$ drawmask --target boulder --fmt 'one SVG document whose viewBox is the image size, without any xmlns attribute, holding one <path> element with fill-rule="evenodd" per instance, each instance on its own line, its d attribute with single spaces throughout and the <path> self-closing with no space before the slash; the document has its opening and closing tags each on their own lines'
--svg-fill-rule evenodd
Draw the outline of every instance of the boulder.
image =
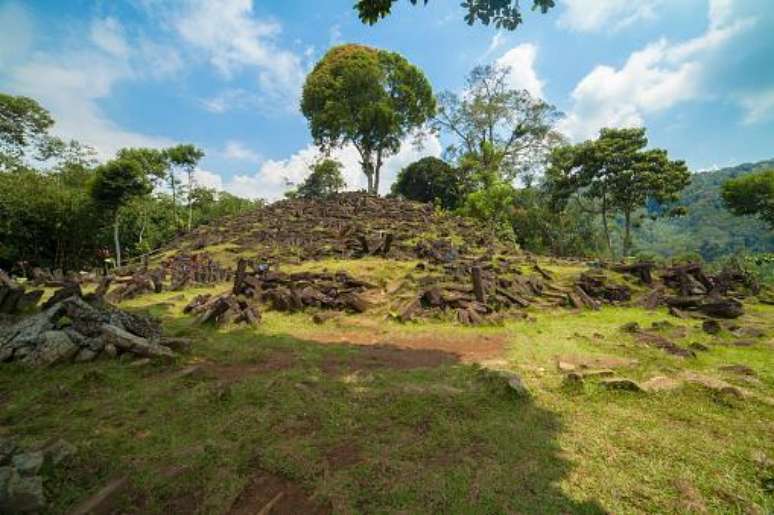
<svg viewBox="0 0 774 515">
<path fill-rule="evenodd" d="M 608 378 L 602 380 L 599 384 L 606 389 L 627 391 L 634 392 L 642 392 L 643 388 L 635 381 L 627 378 Z"/>
<path fill-rule="evenodd" d="M 2 467 L 0 470 L 0 513 L 7 513 L 11 514 L 22 513 L 35 513 L 45 510 L 46 503 L 42 478 L 37 476 L 31 477 L 25 477 L 20 475 L 11 467 Z"/>
<path fill-rule="evenodd" d="M 17 473 L 23 476 L 33 476 L 38 475 L 44 464 L 44 454 L 40 451 L 31 451 L 17 454 L 13 456 L 12 464 Z"/>
<path fill-rule="evenodd" d="M 722 328 L 719 322 L 715 320 L 705 320 L 702 324 L 702 328 L 704 332 L 713 335 L 719 334 Z"/>
<path fill-rule="evenodd" d="M 106 342 L 113 345 L 118 349 L 137 355 L 145 357 L 174 357 L 175 353 L 168 348 L 163 346 L 156 342 L 133 334 L 118 327 L 108 324 L 103 324 L 102 329 L 102 333 Z"/>
<path fill-rule="evenodd" d="M 34 351 L 24 359 L 24 363 L 35 366 L 49 366 L 65 362 L 69 362 L 78 352 L 79 348 L 69 337 L 64 331 L 47 331 L 41 335 L 41 342 Z"/>
</svg>

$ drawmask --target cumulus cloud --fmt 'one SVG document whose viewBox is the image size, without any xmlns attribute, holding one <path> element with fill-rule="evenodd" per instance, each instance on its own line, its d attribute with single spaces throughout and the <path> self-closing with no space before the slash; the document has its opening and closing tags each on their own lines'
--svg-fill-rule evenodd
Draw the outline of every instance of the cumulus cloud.
<svg viewBox="0 0 774 515">
<path fill-rule="evenodd" d="M 658 8 L 664 5 L 664 0 L 564 0 L 564 9 L 557 22 L 560 27 L 582 32 L 595 32 L 603 30 L 619 30 L 640 21 L 656 18 Z"/>
<path fill-rule="evenodd" d="M 223 156 L 228 159 L 238 161 L 256 162 L 254 163 L 261 162 L 261 156 L 241 142 L 237 141 L 228 141 L 223 152 Z"/>
<path fill-rule="evenodd" d="M 197 172 L 197 182 L 243 197 L 275 200 L 281 198 L 284 192 L 303 181 L 310 172 L 310 167 L 322 156 L 316 147 L 309 145 L 286 159 L 264 161 L 255 174 L 238 174 L 231 178 L 225 180 L 219 175 L 203 171 Z M 439 140 L 434 135 L 423 139 L 420 146 L 413 145 L 410 139 L 405 140 L 399 153 L 385 161 L 381 174 L 380 192 L 386 192 L 394 181 L 399 171 L 411 163 L 426 156 L 440 156 L 442 149 Z M 333 150 L 329 157 L 342 163 L 342 174 L 349 190 L 366 189 L 366 179 L 361 170 L 359 154 L 353 146 L 348 145 L 342 148 Z"/>
<path fill-rule="evenodd" d="M 528 91 L 532 95 L 539 98 L 543 98 L 543 81 L 540 80 L 535 69 L 535 63 L 538 50 L 536 45 L 529 43 L 525 43 L 511 49 L 499 58 L 496 62 L 499 66 L 508 67 L 510 70 L 508 77 L 509 86 L 514 89 L 523 89 Z"/>
<path fill-rule="evenodd" d="M 110 157 L 120 148 L 127 146 L 141 146 L 156 147 L 172 144 L 168 139 L 125 130 L 111 120 L 104 112 L 100 105 L 101 100 L 109 97 L 117 82 L 141 78 L 144 67 L 140 54 L 135 54 L 126 40 L 123 28 L 116 19 L 95 19 L 91 24 L 90 41 L 49 52 L 36 52 L 32 58 L 10 69 L 8 74 L 7 85 L 12 92 L 33 97 L 52 113 L 56 122 L 53 132 L 65 138 L 72 138 L 95 147 L 100 158 L 105 159 Z"/>
<path fill-rule="evenodd" d="M 204 53 L 211 64 L 227 79 L 240 70 L 255 69 L 259 85 L 265 93 L 280 97 L 295 96 L 299 94 L 304 75 L 304 68 L 300 57 L 295 53 L 280 46 L 277 41 L 282 29 L 280 24 L 272 20 L 259 19 L 253 16 L 253 0 L 188 0 L 183 10 L 170 16 L 178 33 L 187 44 Z"/>
<path fill-rule="evenodd" d="M 602 65 L 596 67 L 577 84 L 572 93 L 572 107 L 565 118 L 559 124 L 560 130 L 575 140 L 591 137 L 602 127 L 623 127 L 643 125 L 646 115 L 663 111 L 683 102 L 695 99 L 705 94 L 705 73 L 713 54 L 735 36 L 754 25 L 753 18 L 734 18 L 728 10 L 717 7 L 729 0 L 714 0 L 710 2 L 709 26 L 701 36 L 682 42 L 674 43 L 663 38 L 631 54 L 623 66 L 619 69 Z"/>
</svg>

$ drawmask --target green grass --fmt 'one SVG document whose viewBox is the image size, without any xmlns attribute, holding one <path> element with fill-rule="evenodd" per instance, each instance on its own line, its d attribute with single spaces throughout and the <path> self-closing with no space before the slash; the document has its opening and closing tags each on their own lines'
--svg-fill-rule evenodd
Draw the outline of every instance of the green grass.
<svg viewBox="0 0 774 515">
<path fill-rule="evenodd" d="M 707 511 L 733 513 L 774 511 L 774 495 L 763 488 L 774 472 L 752 459 L 757 452 L 774 459 L 774 408 L 755 398 L 742 401 L 716 394 L 697 386 L 686 386 L 672 393 L 646 394 L 605 391 L 591 380 L 581 389 L 567 389 L 556 367 L 557 356 L 614 356 L 639 360 L 635 366 L 618 370 L 616 374 L 642 381 L 656 375 L 678 376 L 686 368 L 724 379 L 763 397 L 774 397 L 773 308 L 752 305 L 740 324 L 767 328 L 769 335 L 750 347 L 733 347 L 734 336 L 726 332 L 716 337 L 704 334 L 695 320 L 676 320 L 662 310 L 650 312 L 636 308 L 608 308 L 595 312 L 529 310 L 532 319 L 483 328 L 463 328 L 443 320 L 403 325 L 376 315 L 354 315 L 319 326 L 312 324 L 310 313 L 284 314 L 266 312 L 259 328 L 201 328 L 180 312 L 196 293 L 226 291 L 226 285 L 144 296 L 125 303 L 124 308 L 145 309 L 163 318 L 167 333 L 193 337 L 194 350 L 174 363 L 134 367 L 122 360 L 31 371 L 7 364 L 0 368 L 0 431 L 20 435 L 29 446 L 57 435 L 78 446 L 77 460 L 48 478 L 53 513 L 63 513 L 115 475 L 130 474 L 131 489 L 119 510 L 140 513 L 224 513 L 249 481 L 257 466 L 293 481 L 337 512 L 470 513 L 630 513 Z M 533 393 L 530 399 L 518 399 L 497 379 L 476 365 L 449 363 L 430 368 L 404 370 L 375 363 L 367 348 L 335 343 L 334 339 L 376 334 L 380 341 L 470 339 L 471 346 L 485 336 L 504 339 L 504 353 L 489 365 L 518 372 Z M 701 341 L 712 348 L 693 359 L 678 358 L 642 344 L 619 327 L 634 320 L 644 328 L 664 319 L 684 328 L 661 331 L 680 345 Z M 390 281 L 410 270 L 411 262 L 386 271 L 363 259 L 354 273 Z M 746 364 L 758 373 L 753 381 L 719 372 L 719 365 Z M 175 372 L 197 362 L 213 369 L 203 376 L 175 378 Z M 336 270 L 334 263 L 319 262 L 295 266 L 292 270 Z M 173 479 L 163 473 L 174 465 L 185 469 Z"/>
</svg>

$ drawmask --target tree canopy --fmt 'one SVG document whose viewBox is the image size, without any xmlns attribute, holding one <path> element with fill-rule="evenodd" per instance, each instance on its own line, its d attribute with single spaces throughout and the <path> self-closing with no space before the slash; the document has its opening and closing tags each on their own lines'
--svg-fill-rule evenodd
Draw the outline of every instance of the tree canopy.
<svg viewBox="0 0 774 515">
<path fill-rule="evenodd" d="M 725 206 L 733 213 L 737 215 L 752 215 L 758 217 L 774 229 L 774 168 L 760 172 L 732 179 L 723 184 L 722 191 L 722 196 Z"/>
<path fill-rule="evenodd" d="M 465 197 L 467 190 L 463 174 L 444 161 L 434 157 L 426 157 L 413 163 L 401 170 L 392 186 L 392 194 L 401 196 L 406 199 L 421 202 L 436 202 L 441 207 L 448 209 L 455 209 L 460 206 Z"/>
<path fill-rule="evenodd" d="M 518 0 L 465 0 L 460 4 L 467 12 L 464 17 L 469 26 L 479 22 L 485 25 L 493 24 L 497 29 L 515 30 L 523 21 L 522 12 Z M 394 3 L 399 0 L 360 0 L 354 5 L 362 22 L 372 25 L 390 14 Z M 534 0 L 532 10 L 538 9 L 544 14 L 555 5 L 555 0 Z M 409 0 L 414 5 L 418 4 L 418 0 Z M 428 4 L 429 0 L 423 0 L 424 5 Z"/>
<path fill-rule="evenodd" d="M 438 112 L 434 121 L 436 128 L 449 134 L 455 140 L 447 149 L 447 155 L 451 158 L 460 159 L 466 156 L 478 160 L 482 168 L 495 169 L 507 180 L 514 180 L 518 175 L 528 173 L 543 164 L 551 148 L 563 140 L 553 128 L 560 114 L 554 107 L 522 90 L 511 89 L 508 84 L 509 68 L 490 65 L 475 67 L 468 77 L 465 92 L 461 95 L 447 91 L 440 95 Z"/>
<path fill-rule="evenodd" d="M 422 72 L 398 54 L 359 45 L 336 46 L 328 52 L 307 77 L 303 90 L 301 109 L 308 121 L 314 142 L 324 150 L 352 143 L 360 155 L 362 169 L 368 180 L 368 192 L 378 194 L 381 169 L 385 159 L 399 151 L 403 139 L 421 129 L 435 112 L 435 102 L 430 84 Z"/>
<path fill-rule="evenodd" d="M 644 207 L 648 198 L 662 203 L 676 200 L 678 193 L 689 183 L 690 175 L 684 162 L 669 160 L 667 152 L 661 149 L 644 150 L 648 143 L 644 128 L 625 129 L 601 129 L 599 139 L 554 149 L 548 174 L 555 200 L 565 203 L 573 194 L 578 202 L 584 199 L 594 202 L 596 206 L 586 203 L 586 210 L 601 215 L 609 247 L 612 252 L 608 219 L 609 215 L 620 212 L 624 217 L 623 253 L 627 255 L 631 247 L 632 215 L 636 209 Z"/>
<path fill-rule="evenodd" d="M 324 159 L 310 166 L 311 173 L 296 190 L 292 192 L 289 196 L 303 198 L 325 198 L 338 192 L 347 187 L 341 172 L 342 165 L 337 161 L 330 159 Z"/>
</svg>

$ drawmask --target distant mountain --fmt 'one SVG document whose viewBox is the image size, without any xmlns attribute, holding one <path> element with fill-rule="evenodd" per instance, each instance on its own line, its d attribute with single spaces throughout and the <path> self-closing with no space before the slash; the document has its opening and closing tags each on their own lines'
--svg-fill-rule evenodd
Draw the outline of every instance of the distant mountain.
<svg viewBox="0 0 774 515">
<path fill-rule="evenodd" d="M 734 216 L 725 209 L 720 195 L 721 185 L 729 179 L 762 170 L 774 168 L 774 159 L 753 163 L 749 163 L 713 171 L 698 172 L 693 174 L 691 184 L 684 190 L 675 206 L 683 206 L 689 211 L 686 216 L 645 221 L 634 232 L 637 251 L 671 257 L 694 253 L 700 254 L 704 260 L 710 261 L 742 251 L 753 252 L 774 252 L 774 232 L 764 223 L 753 217 Z"/>
</svg>

